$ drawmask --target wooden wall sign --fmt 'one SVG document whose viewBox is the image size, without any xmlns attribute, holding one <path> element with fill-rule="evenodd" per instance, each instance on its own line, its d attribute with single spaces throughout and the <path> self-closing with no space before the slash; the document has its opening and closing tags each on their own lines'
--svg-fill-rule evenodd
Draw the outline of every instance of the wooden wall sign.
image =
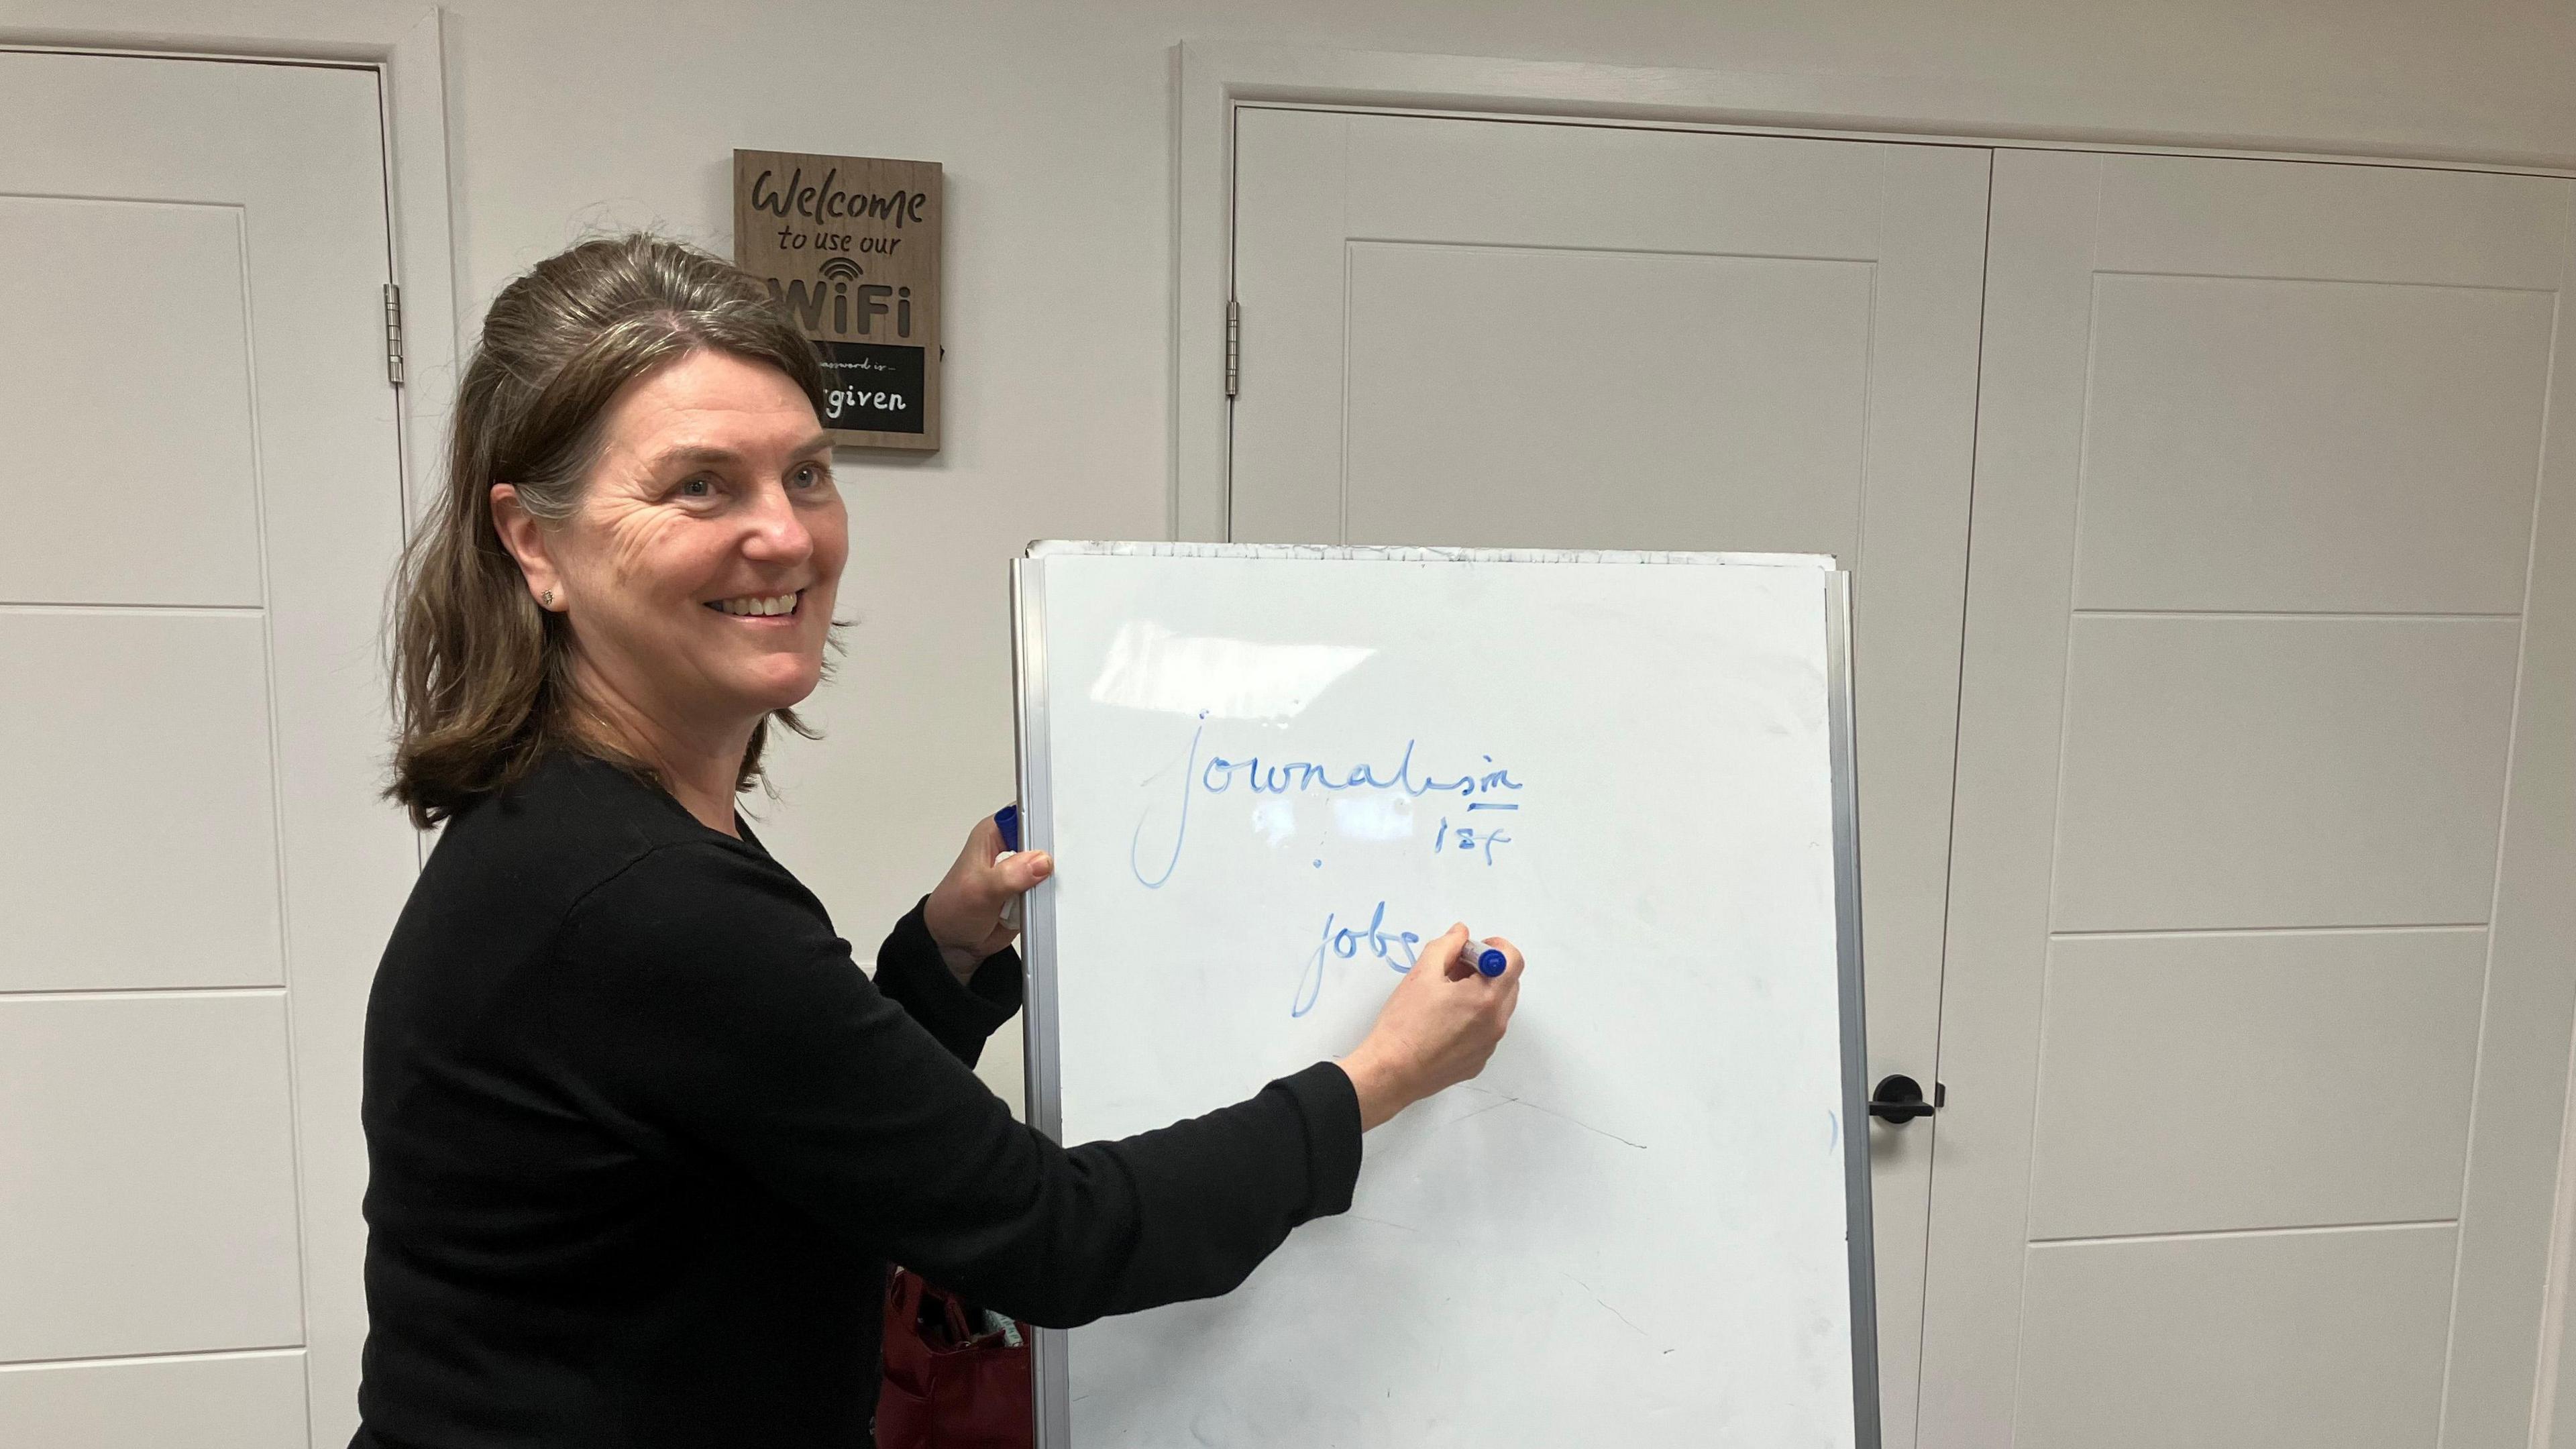
<svg viewBox="0 0 2576 1449">
<path fill-rule="evenodd" d="M 839 445 L 934 451 L 940 446 L 940 265 L 943 201 L 943 168 L 934 162 L 739 150 L 734 152 L 735 264 L 764 281 L 772 295 L 818 345 L 825 374 L 825 424 Z"/>
</svg>

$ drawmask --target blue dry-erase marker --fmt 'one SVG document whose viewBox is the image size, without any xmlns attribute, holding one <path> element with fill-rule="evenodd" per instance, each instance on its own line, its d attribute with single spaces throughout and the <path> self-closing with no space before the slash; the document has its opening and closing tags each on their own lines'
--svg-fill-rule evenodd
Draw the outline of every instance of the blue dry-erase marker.
<svg viewBox="0 0 2576 1449">
<path fill-rule="evenodd" d="M 1004 807 L 993 817 L 1001 836 L 1005 849 L 996 859 L 996 865 L 1003 858 L 1018 851 L 1020 842 L 1018 807 L 1015 803 Z M 1021 901 L 1015 899 L 1006 904 L 1002 912 L 1002 923 L 1013 931 L 1021 929 L 1023 919 Z"/>
<path fill-rule="evenodd" d="M 1489 978 L 1499 977 L 1507 969 L 1508 959 L 1503 951 L 1486 943 L 1471 939 L 1462 946 L 1460 959 L 1465 963 L 1473 966 L 1483 975 Z"/>
</svg>

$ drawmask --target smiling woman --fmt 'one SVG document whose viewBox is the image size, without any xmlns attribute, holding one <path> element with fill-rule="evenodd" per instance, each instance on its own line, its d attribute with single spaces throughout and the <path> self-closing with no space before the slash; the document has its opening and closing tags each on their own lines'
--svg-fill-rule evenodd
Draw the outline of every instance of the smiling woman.
<svg viewBox="0 0 2576 1449">
<path fill-rule="evenodd" d="M 395 620 L 397 746 L 393 794 L 425 829 L 464 804 L 518 780 L 548 753 L 578 739 L 601 755 L 618 754 L 613 724 L 655 726 L 653 674 L 666 672 L 653 641 L 630 632 L 653 627 L 614 580 L 645 570 L 821 575 L 819 596 L 800 600 L 798 648 L 764 649 L 774 703 L 755 715 L 734 783 L 755 784 L 770 719 L 801 731 L 791 706 L 814 688 L 847 535 L 816 415 L 823 380 L 812 348 L 749 278 L 715 258 L 656 238 L 630 237 L 586 243 L 540 265 L 495 298 L 459 393 L 444 495 L 406 557 Z M 648 535 L 678 534 L 688 521 L 712 522 L 669 564 Z M 729 558 L 728 503 L 732 528 L 751 525 L 739 558 Z M 576 588 L 586 604 L 578 647 L 570 626 Z M 762 519 L 773 493 L 790 503 L 783 518 Z M 781 547 L 810 556 L 784 567 L 774 560 Z M 663 588 L 693 588 L 713 580 L 672 578 Z M 823 506 L 831 516 L 819 531 L 807 522 Z M 584 722 L 586 711 L 623 716 Z"/>
<path fill-rule="evenodd" d="M 1023 983 L 1002 908 L 1053 870 L 1044 853 L 1002 854 L 995 823 L 981 818 L 949 873 L 889 934 L 865 975 L 816 898 L 764 850 L 733 804 L 757 779 L 766 733 L 817 687 L 847 542 L 813 350 L 748 276 L 692 248 L 640 235 L 587 243 L 540 265 L 496 298 L 460 387 L 447 485 L 396 581 L 394 796 L 421 825 L 445 824 L 375 976 L 365 1044 L 369 1327 L 356 1444 L 371 1449 L 753 1445 L 862 1449 L 871 1442 L 886 1262 L 895 1260 L 1015 1317 L 1058 1326 L 1231 1290 L 1300 1222 L 1348 1207 L 1365 1129 L 1483 1067 L 1516 1003 L 1519 971 L 1414 970 L 1356 1051 L 1273 1082 L 1249 1100 L 1150 1134 L 1066 1149 L 1019 1123 L 971 1072 L 985 1038 L 1018 1008 Z M 1466 933 L 1456 926 L 1421 952 L 1451 963 Z"/>
<path fill-rule="evenodd" d="M 490 489 L 492 523 L 543 612 L 579 620 L 568 641 L 569 703 L 590 715 L 594 731 L 644 747 L 632 752 L 644 760 L 711 763 L 714 768 L 664 774 L 663 783 L 709 828 L 730 831 L 732 800 L 757 758 L 750 743 L 733 738 L 747 720 L 756 733 L 770 717 L 795 725 L 792 707 L 818 685 L 837 581 L 846 556 L 846 516 L 832 481 L 830 440 L 817 426 L 812 402 L 778 367 L 709 349 L 690 353 L 635 380 L 603 412 L 588 485 L 571 516 L 557 516 L 511 482 Z"/>
</svg>

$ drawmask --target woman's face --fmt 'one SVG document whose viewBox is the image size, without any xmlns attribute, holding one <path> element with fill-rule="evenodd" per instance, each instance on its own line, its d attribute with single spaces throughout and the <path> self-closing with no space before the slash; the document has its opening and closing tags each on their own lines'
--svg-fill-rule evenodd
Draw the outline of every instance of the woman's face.
<svg viewBox="0 0 2576 1449">
<path fill-rule="evenodd" d="M 527 566 L 533 591 L 556 593 L 554 605 L 568 616 L 581 686 L 609 711 L 681 740 L 711 745 L 747 729 L 769 711 L 794 705 L 815 689 L 847 547 L 846 514 L 832 477 L 830 443 L 804 393 L 778 369 L 723 353 L 701 350 L 633 382 L 612 403 L 603 420 L 603 448 L 572 518 L 553 528 L 513 527 L 502 506 L 503 531 Z"/>
</svg>

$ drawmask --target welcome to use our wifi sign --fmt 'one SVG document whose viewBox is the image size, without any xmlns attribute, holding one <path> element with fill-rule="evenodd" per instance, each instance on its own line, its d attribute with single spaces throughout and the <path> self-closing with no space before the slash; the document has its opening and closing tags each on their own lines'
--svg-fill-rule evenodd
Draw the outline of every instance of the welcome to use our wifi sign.
<svg viewBox="0 0 2576 1449">
<path fill-rule="evenodd" d="M 734 151 L 735 264 L 764 281 L 772 297 L 818 345 L 825 375 L 825 425 L 839 445 L 934 451 L 939 447 L 940 347 L 939 289 L 943 194 L 943 168 L 934 162 L 741 150 Z"/>
</svg>

